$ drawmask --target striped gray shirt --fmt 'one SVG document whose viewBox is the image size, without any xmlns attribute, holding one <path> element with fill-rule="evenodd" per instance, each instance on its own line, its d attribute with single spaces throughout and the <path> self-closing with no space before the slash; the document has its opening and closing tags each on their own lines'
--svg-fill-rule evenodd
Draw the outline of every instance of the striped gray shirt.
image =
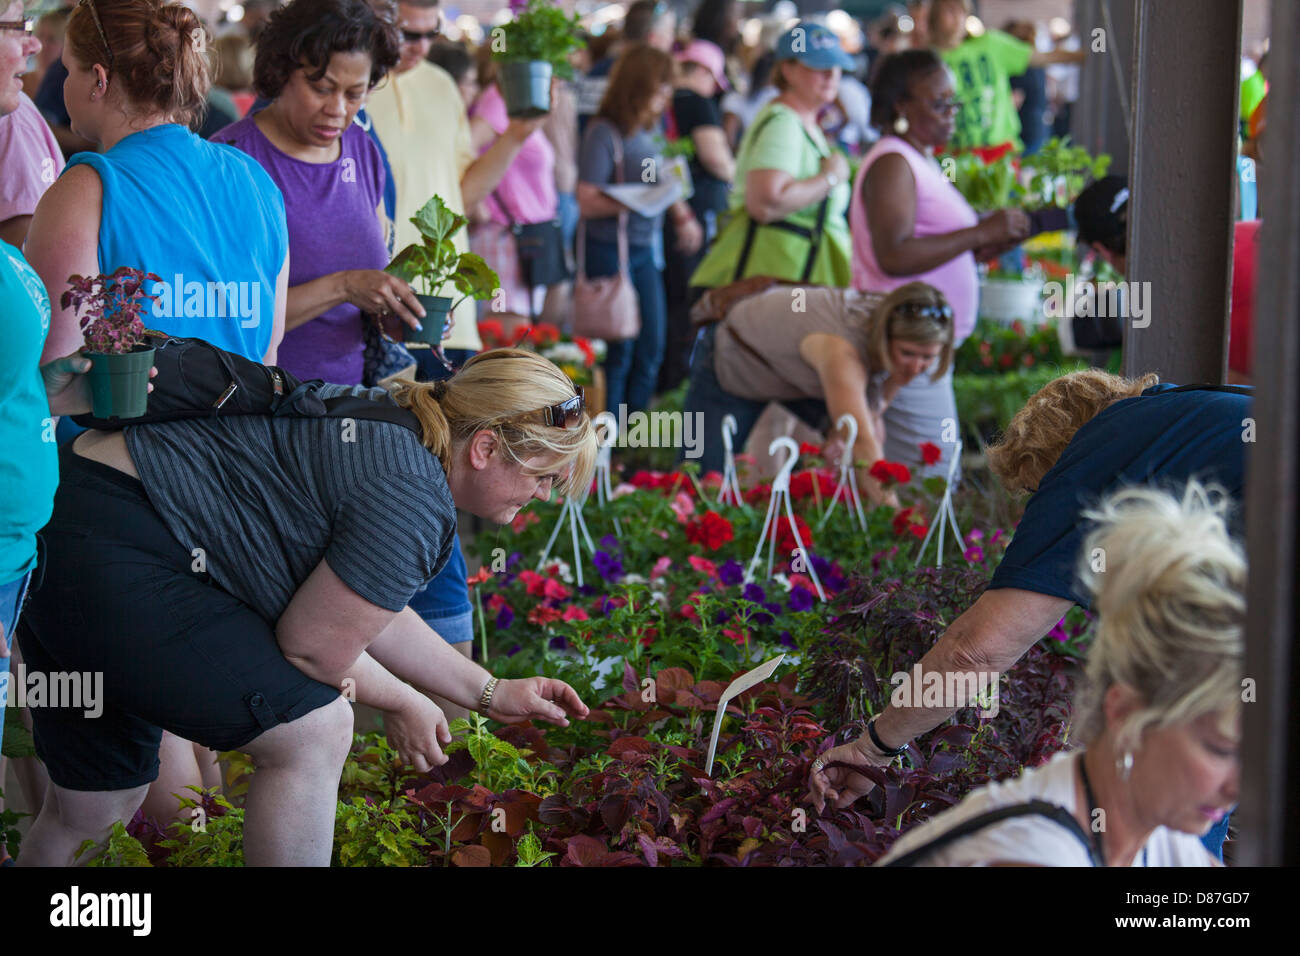
<svg viewBox="0 0 1300 956">
<path fill-rule="evenodd" d="M 199 559 L 199 547 L 208 572 L 219 585 L 275 623 L 298 588 L 323 558 L 349 588 L 373 604 L 399 612 L 415 591 L 440 571 L 450 556 L 456 524 L 455 506 L 441 465 L 409 429 L 388 422 L 335 418 L 298 418 L 251 415 L 212 419 L 200 418 L 125 428 L 126 443 L 151 502 L 177 541 Z M 359 386 L 324 385 L 321 397 L 371 392 Z"/>
</svg>

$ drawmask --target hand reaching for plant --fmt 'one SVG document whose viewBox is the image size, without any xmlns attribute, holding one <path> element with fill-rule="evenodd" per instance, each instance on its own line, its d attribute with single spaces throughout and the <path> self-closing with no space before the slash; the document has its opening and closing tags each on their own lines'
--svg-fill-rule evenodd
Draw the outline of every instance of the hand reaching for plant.
<svg viewBox="0 0 1300 956">
<path fill-rule="evenodd" d="M 810 791 L 807 796 L 819 812 L 823 811 L 827 800 L 831 801 L 836 809 L 848 807 L 876 786 L 870 779 L 845 767 L 831 766 L 837 762 L 858 766 L 886 766 L 892 758 L 881 757 L 869 751 L 867 746 L 860 745 L 860 739 L 835 747 L 820 755 L 809 776 Z"/>
<path fill-rule="evenodd" d="M 380 316 L 394 315 L 411 328 L 419 331 L 425 311 L 416 298 L 411 286 L 404 280 L 380 270 L 351 270 L 339 273 L 346 301 L 369 313 Z"/>
<path fill-rule="evenodd" d="M 56 359 L 40 367 L 51 414 L 58 416 L 88 414 L 92 409 L 89 387 L 85 375 L 93 363 L 79 351 Z M 157 376 L 157 368 L 150 369 L 150 378 Z M 148 391 L 153 392 L 153 384 L 148 384 Z"/>
<path fill-rule="evenodd" d="M 412 691 L 399 709 L 384 712 L 384 728 L 389 742 L 404 764 L 422 773 L 445 763 L 448 759 L 442 751 L 442 746 L 450 743 L 452 739 L 444 712 L 425 695 Z"/>
<path fill-rule="evenodd" d="M 523 679 L 500 681 L 492 697 L 488 716 L 503 723 L 514 723 L 530 719 L 540 719 L 567 728 L 569 715 L 584 719 L 590 711 L 571 686 L 560 680 L 535 676 Z"/>
</svg>

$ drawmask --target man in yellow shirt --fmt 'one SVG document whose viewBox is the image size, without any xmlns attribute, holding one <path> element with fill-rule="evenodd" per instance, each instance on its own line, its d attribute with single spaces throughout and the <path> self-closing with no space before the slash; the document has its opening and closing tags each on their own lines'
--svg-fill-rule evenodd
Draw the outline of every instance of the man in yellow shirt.
<svg viewBox="0 0 1300 956">
<path fill-rule="evenodd" d="M 409 221 L 416 211 L 436 193 L 451 210 L 461 214 L 491 194 L 527 139 L 546 119 L 512 120 L 506 130 L 483 155 L 475 157 L 467 112 L 454 81 L 446 72 L 425 59 L 440 30 L 441 14 L 437 0 L 401 0 L 398 6 L 403 40 L 399 62 L 389 78 L 371 93 L 366 107 L 392 166 L 396 190 L 395 251 L 419 240 L 419 233 Z M 453 315 L 454 328 L 443 346 L 457 365 L 453 350 L 478 351 L 481 347 L 476 325 L 475 303 L 471 300 L 461 303 Z M 468 251 L 467 234 L 463 229 L 454 239 L 458 251 Z"/>
</svg>

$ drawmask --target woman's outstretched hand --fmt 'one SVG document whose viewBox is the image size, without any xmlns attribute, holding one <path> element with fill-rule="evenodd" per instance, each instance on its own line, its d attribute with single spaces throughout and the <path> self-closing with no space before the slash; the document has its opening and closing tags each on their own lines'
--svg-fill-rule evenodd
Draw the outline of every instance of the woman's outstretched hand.
<svg viewBox="0 0 1300 956">
<path fill-rule="evenodd" d="M 875 783 L 868 778 L 845 767 L 834 767 L 830 765 L 838 762 L 858 766 L 881 766 L 880 758 L 869 754 L 859 741 L 853 741 L 833 748 L 822 754 L 814 761 L 809 777 L 809 794 L 807 795 L 819 812 L 823 811 L 827 800 L 838 810 L 847 807 L 874 788 Z"/>
<path fill-rule="evenodd" d="M 500 681 L 493 694 L 488 716 L 503 723 L 514 723 L 530 719 L 540 719 L 564 728 L 569 724 L 568 716 L 585 718 L 590 711 L 571 686 L 560 680 L 535 676 L 529 678 Z"/>
</svg>

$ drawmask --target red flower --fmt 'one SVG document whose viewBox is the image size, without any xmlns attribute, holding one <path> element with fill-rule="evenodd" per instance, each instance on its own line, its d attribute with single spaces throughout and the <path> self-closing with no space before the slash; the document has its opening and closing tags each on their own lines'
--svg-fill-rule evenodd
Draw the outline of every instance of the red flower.
<svg viewBox="0 0 1300 956">
<path fill-rule="evenodd" d="M 556 326 L 549 323 L 540 322 L 532 327 L 532 337 L 539 345 L 545 347 L 553 344 L 559 341 L 561 337 L 560 329 Z"/>
<path fill-rule="evenodd" d="M 587 367 L 594 365 L 596 358 L 595 353 L 589 341 L 586 338 L 574 336 L 573 341 L 582 352 L 584 357 L 584 362 Z"/>
<path fill-rule="evenodd" d="M 942 451 L 938 446 L 931 442 L 926 441 L 920 444 L 923 463 L 928 466 L 936 463 L 942 458 Z"/>
<path fill-rule="evenodd" d="M 1010 368 L 1014 362 L 1014 357 L 1009 353 L 1001 355 L 998 361 L 999 366 L 1004 369 Z"/>
<path fill-rule="evenodd" d="M 915 523 L 910 525 L 909 529 L 912 534 L 919 539 L 925 538 L 928 533 L 928 526 L 922 523 Z"/>
<path fill-rule="evenodd" d="M 524 510 L 517 513 L 515 517 L 511 522 L 511 528 L 516 534 L 520 533 L 531 524 L 540 522 L 540 520 L 537 514 L 531 511 Z"/>
<path fill-rule="evenodd" d="M 776 540 L 778 549 L 788 555 L 799 547 L 787 516 L 782 515 L 778 520 L 775 529 Z M 812 546 L 812 537 L 811 530 L 806 521 L 800 515 L 795 515 L 795 528 L 798 532 L 803 547 L 808 548 Z"/>
<path fill-rule="evenodd" d="M 553 578 L 546 578 L 542 588 L 543 597 L 554 600 L 563 600 L 569 597 L 570 593 L 569 589 L 559 581 Z"/>
<path fill-rule="evenodd" d="M 480 568 L 480 571 L 467 579 L 467 586 L 474 586 L 490 579 L 492 575 L 488 568 L 485 566 Z"/>
<path fill-rule="evenodd" d="M 799 454 L 802 456 L 816 456 L 820 457 L 822 453 L 822 449 L 818 446 L 803 441 L 799 446 Z"/>
<path fill-rule="evenodd" d="M 682 617 L 692 621 L 698 623 L 700 619 L 698 611 L 688 598 L 688 603 L 684 603 L 678 610 L 678 614 Z"/>
<path fill-rule="evenodd" d="M 757 503 L 766 502 L 770 496 L 772 488 L 771 483 L 764 483 L 756 486 L 748 490 L 743 493 L 744 500 L 748 503 Z"/>
<path fill-rule="evenodd" d="M 529 595 L 540 597 L 544 595 L 544 589 L 547 579 L 533 570 L 525 569 L 519 573 L 519 580 L 524 584 Z"/>
<path fill-rule="evenodd" d="M 576 605 L 571 605 L 563 611 L 562 619 L 565 621 L 585 621 L 589 619 L 588 614 L 580 607 Z"/>
<path fill-rule="evenodd" d="M 734 532 L 731 522 L 724 518 L 715 511 L 710 510 L 700 517 L 689 521 L 686 526 L 686 538 L 692 543 L 699 544 L 709 551 L 716 551 L 724 544 L 734 539 Z"/>
<path fill-rule="evenodd" d="M 532 608 L 528 614 L 527 621 L 531 624 L 539 626 L 544 626 L 562 617 L 562 613 L 559 609 L 543 604 L 539 604 Z"/>
<path fill-rule="evenodd" d="M 738 630 L 724 628 L 722 631 L 723 635 L 729 638 L 738 645 L 744 645 L 746 641 L 746 634 Z"/>
<path fill-rule="evenodd" d="M 881 459 L 872 465 L 869 472 L 870 476 L 880 482 L 887 487 L 894 483 L 903 484 L 909 482 L 911 477 L 910 470 L 901 463 L 891 462 Z"/>
<path fill-rule="evenodd" d="M 821 472 L 810 470 L 806 470 L 792 475 L 790 482 L 790 496 L 796 500 L 801 500 L 813 495 L 815 481 L 817 490 L 823 498 L 828 498 L 835 493 L 835 482 L 827 475 Z"/>
<path fill-rule="evenodd" d="M 480 337 L 487 348 L 497 347 L 503 343 L 505 336 L 503 324 L 500 320 L 492 319 L 486 319 L 478 323 L 478 329 Z"/>
<path fill-rule="evenodd" d="M 896 513 L 892 520 L 892 526 L 895 534 L 900 536 L 904 534 L 911 523 L 910 518 L 914 511 L 914 508 L 908 507 Z"/>
</svg>

